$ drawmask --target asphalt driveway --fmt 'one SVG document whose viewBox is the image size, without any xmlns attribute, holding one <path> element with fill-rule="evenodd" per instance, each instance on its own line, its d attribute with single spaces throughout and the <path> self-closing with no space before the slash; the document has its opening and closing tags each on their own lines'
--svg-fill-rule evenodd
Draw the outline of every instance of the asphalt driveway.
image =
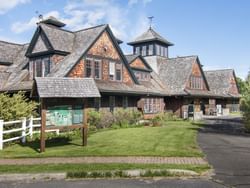
<svg viewBox="0 0 250 188">
<path fill-rule="evenodd" d="M 198 142 L 200 146 L 206 155 L 209 162 L 215 169 L 215 175 L 213 176 L 214 180 L 223 182 L 226 186 L 241 187 L 250 187 L 250 135 L 245 133 L 242 122 L 241 117 L 217 117 L 215 118 L 205 118 L 206 126 L 199 132 L 198 137 Z"/>
</svg>

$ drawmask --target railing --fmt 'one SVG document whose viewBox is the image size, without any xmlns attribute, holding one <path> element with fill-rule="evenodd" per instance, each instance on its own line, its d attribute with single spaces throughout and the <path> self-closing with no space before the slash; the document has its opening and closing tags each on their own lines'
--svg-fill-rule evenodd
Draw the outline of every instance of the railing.
<svg viewBox="0 0 250 188">
<path fill-rule="evenodd" d="M 20 120 L 5 122 L 2 120 L 0 120 L 0 150 L 4 149 L 3 148 L 3 145 L 4 143 L 13 141 L 17 140 L 21 140 L 22 144 L 26 142 L 26 137 L 30 135 L 31 139 L 34 133 L 38 133 L 41 131 L 39 130 L 34 131 L 34 129 L 37 129 L 41 127 L 41 124 L 34 124 L 34 122 L 40 122 L 41 120 L 41 118 L 34 118 L 32 117 L 27 120 L 26 118 L 22 118 L 22 120 Z M 4 139 L 4 135 L 9 134 L 11 133 L 18 133 L 21 135 L 13 137 L 12 138 Z M 59 129 L 52 129 L 50 130 L 46 130 L 46 132 L 56 132 L 56 134 L 59 134 Z M 14 128 L 12 129 L 11 129 L 11 125 Z M 10 127 L 10 128 L 6 130 L 7 127 Z"/>
</svg>

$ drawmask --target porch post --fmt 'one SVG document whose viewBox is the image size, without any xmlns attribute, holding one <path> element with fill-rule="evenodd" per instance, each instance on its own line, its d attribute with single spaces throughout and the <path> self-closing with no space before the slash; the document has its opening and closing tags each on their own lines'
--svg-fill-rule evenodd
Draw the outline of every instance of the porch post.
<svg viewBox="0 0 250 188">
<path fill-rule="evenodd" d="M 45 106 L 44 101 L 45 100 L 41 99 L 41 123 L 40 138 L 40 150 L 41 154 L 43 152 L 45 152 L 45 136 L 46 120 L 46 110 Z"/>
<path fill-rule="evenodd" d="M 83 109 L 83 122 L 82 133 L 82 137 L 83 141 L 82 139 L 83 146 L 87 146 L 87 140 L 88 126 L 87 122 L 88 116 L 87 118 L 88 114 L 88 108 L 87 101 L 88 103 L 87 99 L 84 99 L 83 102 L 84 102 Z"/>
</svg>

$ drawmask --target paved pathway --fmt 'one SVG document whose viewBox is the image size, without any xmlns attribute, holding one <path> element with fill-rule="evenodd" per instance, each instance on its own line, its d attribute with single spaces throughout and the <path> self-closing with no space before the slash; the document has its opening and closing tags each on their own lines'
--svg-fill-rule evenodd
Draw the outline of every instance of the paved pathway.
<svg viewBox="0 0 250 188">
<path fill-rule="evenodd" d="M 70 163 L 74 164 L 83 163 L 127 163 L 134 164 L 132 163 L 139 164 L 192 164 L 194 165 L 207 164 L 207 162 L 205 159 L 198 157 L 71 157 L 66 157 L 68 158 L 63 157 L 59 158 L 52 157 L 50 158 L 33 158 L 11 159 L 0 159 L 0 165 L 8 164 L 11 165 L 21 165 L 42 164 L 66 164 Z"/>
<path fill-rule="evenodd" d="M 215 171 L 215 175 L 213 178 L 217 180 L 222 181 L 227 185 L 235 187 L 242 187 L 250 188 L 250 134 L 244 133 L 243 125 L 240 117 L 220 117 L 218 118 L 210 118 L 206 120 L 206 125 L 203 130 L 201 130 L 198 136 L 198 141 L 202 149 L 205 153 L 210 164 L 214 167 Z"/>
</svg>

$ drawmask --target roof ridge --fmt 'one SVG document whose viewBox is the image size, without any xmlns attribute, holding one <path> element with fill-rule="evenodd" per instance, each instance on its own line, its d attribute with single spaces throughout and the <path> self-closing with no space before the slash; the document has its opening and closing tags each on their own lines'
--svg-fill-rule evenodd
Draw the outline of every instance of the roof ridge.
<svg viewBox="0 0 250 188">
<path fill-rule="evenodd" d="M 86 28 L 79 30 L 73 32 L 73 33 L 77 33 L 83 31 L 93 29 L 99 27 L 106 26 L 109 24 L 99 24 L 101 25 L 97 25 L 92 27 Z"/>
<path fill-rule="evenodd" d="M 13 45 L 24 46 L 26 43 L 23 44 L 17 43 L 6 41 L 0 40 L 0 42 Z"/>
<path fill-rule="evenodd" d="M 223 69 L 222 67 L 222 69 L 208 70 L 204 70 L 204 72 L 209 72 L 222 71 L 230 71 L 228 70 L 234 71 L 234 69 L 232 68 L 227 68 Z"/>
<path fill-rule="evenodd" d="M 168 58 L 166 59 L 172 59 L 185 58 L 193 57 L 197 58 L 199 56 L 197 55 L 189 55 L 185 56 L 181 56 Z"/>
</svg>

